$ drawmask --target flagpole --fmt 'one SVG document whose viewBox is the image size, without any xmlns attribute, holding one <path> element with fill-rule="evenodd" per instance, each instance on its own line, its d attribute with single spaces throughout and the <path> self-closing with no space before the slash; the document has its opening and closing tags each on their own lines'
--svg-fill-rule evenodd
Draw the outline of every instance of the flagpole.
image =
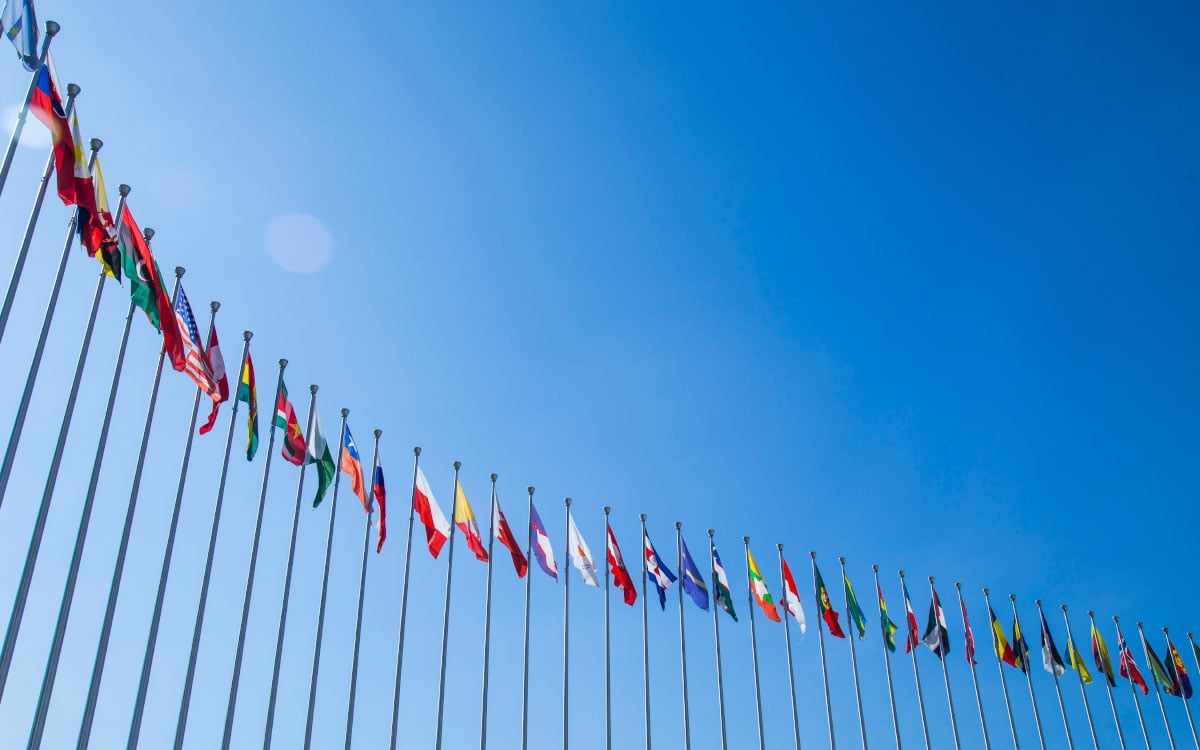
<svg viewBox="0 0 1200 750">
<path fill-rule="evenodd" d="M 1029 662 L 1027 650 L 1027 647 L 1022 657 L 1025 668 L 1024 672 L 1027 680 L 1040 746 L 1044 750 L 1046 747 L 1045 740 L 1032 681 L 1032 666 Z M 1019 617 L 1015 603 L 1015 594 L 1010 594 L 1009 597 L 1012 608 L 1014 623 L 1021 634 L 1022 641 L 1024 639 L 1024 632 L 1019 623 Z"/>
<path fill-rule="evenodd" d="M 926 750 L 931 750 L 930 740 L 917 659 L 917 644 L 911 643 L 911 634 L 906 639 L 906 650 L 910 653 L 913 666 L 920 718 Z M 906 623 L 911 631 L 913 626 L 908 622 L 908 616 L 911 605 L 904 582 L 905 570 L 899 570 L 898 574 L 902 584 L 902 594 L 904 599 Z"/>
<path fill-rule="evenodd" d="M 83 715 L 77 741 L 77 750 L 86 750 L 90 742 L 99 690 L 105 664 L 112 627 L 132 526 L 158 394 L 166 351 L 165 344 L 159 355 L 156 372 L 152 388 L 123 528 L 112 577 Z M 98 451 L 89 488 L 89 496 L 94 493 L 99 471 L 103 446 Z M 176 281 L 172 293 L 172 303 L 177 296 L 185 269 L 177 266 L 175 270 Z M 145 234 L 147 241 L 153 236 L 152 230 L 146 229 Z M 115 386 L 110 393 L 110 405 L 116 390 Z M 130 320 L 134 313 L 132 304 L 129 312 Z"/>
<path fill-rule="evenodd" d="M 1129 684 L 1139 722 L 1140 727 L 1147 750 L 1151 747 L 1143 714 L 1141 709 L 1140 704 L 1132 678 L 1126 679 Z M 1119 616 L 1113 616 L 1114 626 L 1118 635 L 1118 644 L 1125 642 L 1119 626 Z"/>
<path fill-rule="evenodd" d="M 939 659 L 942 668 L 950 715 L 952 726 L 954 745 L 956 750 L 960 747 L 960 743 L 955 710 L 948 675 L 948 671 L 945 659 L 946 654 L 938 653 Z M 940 604 L 940 599 L 937 599 L 934 587 L 934 577 L 930 575 L 929 580 L 931 590 L 931 594 L 937 602 L 938 614 L 945 615 Z M 948 644 L 945 644 L 948 653 Z M 940 628 L 940 621 L 938 624 Z"/>
<path fill-rule="evenodd" d="M 1193 640 L 1193 634 L 1187 631 L 1186 635 L 1190 645 L 1192 646 L 1193 661 L 1197 666 L 1198 674 L 1200 674 L 1200 659 Z M 1192 731 L 1194 740 L 1196 740 L 1196 732 L 1193 724 Z M 1189 722 L 1190 724 L 1192 719 L 1189 708 L 1188 713 Z M 1187 700 L 1184 700 L 1185 708 L 1187 705 Z M 1200 746 L 1200 741 L 1197 741 L 1197 745 Z"/>
<path fill-rule="evenodd" d="M 644 696 L 645 750 L 651 750 L 651 727 L 649 677 L 648 641 L 648 624 L 646 595 L 647 591 L 646 583 L 647 575 L 647 557 L 645 548 L 646 540 L 646 513 L 640 514 L 642 537 L 641 593 L 642 603 L 643 674 Z"/>
<path fill-rule="evenodd" d="M 435 746 L 436 750 L 441 750 L 442 745 L 445 687 L 446 661 L 447 656 L 452 564 L 455 534 L 454 532 L 457 525 L 457 500 L 461 462 L 455 461 L 453 465 L 454 469 L 454 492 L 452 496 L 453 509 L 452 515 L 455 519 L 451 524 L 448 552 L 442 638 L 439 677 L 438 707 L 436 725 Z"/>
<path fill-rule="evenodd" d="M 26 227 L 3 303 L 0 307 L 0 341 L 3 338 L 31 243 L 35 227 L 38 220 L 50 179 L 54 173 L 55 163 L 55 153 L 52 147 L 44 168 L 35 200 Z M 72 82 L 67 86 L 68 96 L 64 109 L 66 120 L 69 122 L 74 110 L 75 99 L 82 89 Z"/>
<path fill-rule="evenodd" d="M 409 580 L 415 508 L 410 498 L 410 509 L 408 525 L 404 569 L 402 580 L 401 611 L 397 646 L 390 732 L 390 750 L 396 750 L 399 719 L 400 691 L 401 682 Z M 414 459 L 413 482 L 414 496 L 418 476 L 421 447 L 413 447 Z"/>
<path fill-rule="evenodd" d="M 1088 722 L 1090 733 L 1096 750 L 1100 749 L 1093 718 L 1085 689 L 1082 675 L 1078 668 L 1075 668 Z M 1082 654 L 1080 654 L 1077 646 L 1074 641 L 1067 615 L 1067 607 L 1064 603 L 1061 608 L 1068 639 L 1068 658 L 1074 658 L 1077 656 L 1082 661 Z M 1069 651 L 1074 648 L 1074 657 Z"/>
<path fill-rule="evenodd" d="M 235 396 L 232 405 L 223 460 L 203 576 L 199 603 L 195 620 L 185 680 L 177 723 L 174 745 L 175 750 L 182 750 L 188 716 L 198 654 L 209 588 L 226 483 L 229 459 L 239 402 Z M 253 334 L 249 331 L 243 331 L 244 344 L 238 371 L 239 381 L 247 360 L 249 344 Z"/>
<path fill-rule="evenodd" d="M 1146 659 L 1147 663 L 1150 667 L 1152 682 L 1154 686 L 1156 697 L 1164 723 L 1172 750 L 1175 750 L 1176 747 L 1169 721 L 1161 695 L 1157 679 L 1153 673 L 1153 665 L 1150 658 L 1148 644 L 1144 635 L 1143 628 L 1143 622 L 1140 621 L 1136 623 Z"/>
<path fill-rule="evenodd" d="M 850 632 L 848 639 L 850 648 L 853 681 L 855 689 L 856 705 L 862 743 L 864 750 L 867 748 L 867 741 L 863 713 L 857 666 L 854 632 Z M 843 580 L 844 597 L 847 609 L 848 619 L 854 620 L 849 611 L 849 591 L 846 585 L 847 578 L 845 571 L 845 556 L 838 558 Z"/>
<path fill-rule="evenodd" d="M 568 702 L 569 673 L 568 669 L 569 661 L 569 587 L 570 575 L 565 565 L 563 579 L 564 584 L 563 651 L 562 708 L 563 717 L 562 732 L 563 750 L 567 750 L 569 738 L 569 719 Z M 567 497 L 564 501 L 565 511 L 565 546 L 570 544 L 570 512 L 571 498 Z M 568 545 L 567 547 L 565 561 L 570 564 L 571 553 Z"/>
<path fill-rule="evenodd" d="M 489 533 L 487 551 L 487 568 L 485 590 L 485 605 L 483 655 L 483 665 L 481 711 L 480 750 L 486 750 L 489 664 L 490 647 L 491 598 L 492 582 L 492 573 L 493 541 L 495 537 L 497 496 L 496 489 L 497 474 L 493 472 L 490 476 L 491 484 L 491 500 L 489 520 Z"/>
<path fill-rule="evenodd" d="M 751 581 L 749 565 L 747 563 L 747 577 L 749 604 L 748 608 L 750 613 L 749 617 L 751 637 L 751 646 L 757 725 L 759 750 L 765 750 L 765 740 L 763 728 L 761 697 L 756 640 L 754 610 L 756 603 Z M 749 537 L 744 535 L 744 542 L 748 563 L 750 554 L 748 545 Z"/>
<path fill-rule="evenodd" d="M 1109 682 L 1108 670 L 1105 670 L 1105 677 L 1104 682 L 1118 735 L 1118 737 L 1122 750 L 1125 750 L 1126 744 L 1112 692 L 1112 686 Z M 1092 631 L 1097 632 L 1095 625 L 1094 614 L 1094 610 L 1087 611 Z M 1111 670 L 1111 659 L 1109 659 L 1109 670 Z M 1093 648 L 1095 647 L 1093 639 Z"/>
<path fill-rule="evenodd" d="M 263 750 L 268 750 L 271 746 L 280 670 L 282 658 L 288 608 L 294 563 L 295 551 L 303 489 L 304 478 L 308 464 L 307 459 L 300 466 L 297 484 L 296 496 L 282 598 L 279 623 L 277 630 L 273 668 L 264 733 Z M 305 438 L 306 451 L 313 432 L 316 416 L 315 402 L 318 386 L 314 383 L 310 388 L 310 403 Z"/>
<path fill-rule="evenodd" d="M 66 236 L 37 341 L 3 458 L 0 464 L 0 505 L 3 502 L 10 479 L 27 415 L 65 275 L 66 268 L 77 232 L 80 212 L 77 208 L 71 215 Z M 47 497 L 39 509 L 34 535 L 39 546 L 49 501 Z M 88 164 L 89 171 L 93 168 L 103 143 L 99 138 L 93 138 L 90 143 L 91 152 Z M 2 691 L 3 678 L 7 676 L 7 667 L 0 670 L 0 691 Z M 31 544 L 32 560 L 36 563 L 37 551 Z"/>
<path fill-rule="evenodd" d="M 686 660 L 683 595 L 683 561 L 681 527 L 681 522 L 675 521 L 677 544 L 677 567 L 680 585 L 678 591 L 682 690 L 682 701 L 684 737 L 684 750 L 690 750 L 690 723 Z M 722 750 L 724 750 L 724 735 L 722 731 Z M 720 679 L 720 669 L 718 665 L 718 682 Z M 716 632 L 716 626 L 714 621 L 714 632 Z M 719 652 L 719 638 L 718 641 L 718 654 Z M 722 730 L 724 726 L 722 720 Z"/>
<path fill-rule="evenodd" d="M 994 613 L 991 608 L 988 588 L 982 589 L 989 612 L 989 625 L 993 646 L 993 651 L 997 653 L 997 667 L 999 672 L 1006 711 L 1014 744 L 1014 750 L 1019 750 L 1019 742 L 1007 687 L 1006 676 L 1003 669 L 1003 663 L 1000 659 L 998 645 L 991 618 Z"/>
<path fill-rule="evenodd" d="M 721 750 L 726 750 L 727 745 L 726 719 L 724 702 L 723 679 L 723 670 L 721 657 L 717 597 L 716 561 L 714 535 L 714 530 L 709 528 L 708 533 L 710 540 L 710 578 L 713 582 L 714 589 L 712 602 L 714 637 L 716 656 L 716 667 Z"/>
<path fill-rule="evenodd" d="M 371 523 L 375 502 L 375 477 L 379 465 L 378 448 L 382 430 L 376 428 L 373 433 L 375 438 L 368 503 L 364 533 L 363 552 L 360 568 L 360 575 L 353 654 L 346 723 L 345 750 L 351 750 L 361 640 L 363 607 L 372 523 Z"/>
<path fill-rule="evenodd" d="M 1188 698 L 1182 694 L 1179 696 L 1184 705 L 1185 713 L 1187 717 L 1190 731 L 1193 737 L 1194 744 L 1200 749 L 1200 738 L 1198 738 L 1188 702 Z M 1174 661 L 1174 653 L 1175 649 L 1169 639 L 1167 627 L 1163 627 L 1162 631 L 1168 643 L 1168 652 L 1167 656 Z"/>
<path fill-rule="evenodd" d="M 819 620 L 817 624 L 821 670 L 823 685 L 825 708 L 830 745 L 830 750 L 834 750 L 836 745 L 830 698 L 823 633 L 823 629 Z M 810 559 L 812 568 L 814 591 L 818 604 L 819 610 L 824 611 L 819 588 L 817 582 L 817 570 L 815 562 L 816 551 L 810 551 Z"/>
<path fill-rule="evenodd" d="M 604 666 L 605 720 L 605 744 L 606 750 L 611 750 L 611 682 L 610 659 L 610 610 L 609 593 L 611 573 L 607 558 L 604 566 L 605 572 L 604 599 Z M 606 559 L 608 555 L 609 514 L 611 510 L 610 506 L 604 506 L 605 526 L 605 535 Z"/>
<path fill-rule="evenodd" d="M 1072 750 L 1074 747 L 1072 735 L 1070 730 L 1064 703 L 1062 696 L 1057 673 L 1051 670 L 1056 692 L 1057 699 L 1064 724 L 1068 747 Z M 1046 628 L 1041 599 L 1036 599 L 1035 604 L 1039 612 L 1040 625 Z M 1045 633 L 1041 636 L 1045 639 Z"/>
<path fill-rule="evenodd" d="M 889 703 L 892 719 L 897 750 L 901 749 L 901 740 L 899 731 L 897 710 L 895 704 L 892 675 L 890 667 L 890 657 L 886 634 L 890 632 L 887 625 L 883 620 L 885 615 L 882 598 L 879 599 L 881 624 L 885 634 L 883 641 L 883 651 L 889 699 Z M 877 588 L 877 592 L 881 592 L 881 588 L 878 575 L 879 566 L 873 563 L 872 570 Z"/>
<path fill-rule="evenodd" d="M 179 518 L 200 402 L 203 390 L 197 386 L 187 434 L 177 489 L 152 616 L 127 743 L 129 750 L 136 748 L 140 738 L 140 729 L 148 693 L 149 682 L 161 619 L 166 590 L 177 532 Z M 220 302 L 212 301 L 210 305 L 210 322 L 206 339 L 211 338 L 216 314 L 220 306 Z"/>
<path fill-rule="evenodd" d="M 525 587 L 525 596 L 523 638 L 522 704 L 521 727 L 521 750 L 527 750 L 528 742 L 528 719 L 529 635 L 532 568 L 532 549 L 533 529 L 532 524 L 534 487 L 530 485 L 527 489 L 528 494 L 526 559 L 530 565 L 530 569 L 526 576 Z"/>
<path fill-rule="evenodd" d="M 250 607 L 257 564 L 268 482 L 275 435 L 275 420 L 272 412 L 266 449 L 260 495 L 252 541 L 252 548 L 244 595 L 239 631 L 222 738 L 222 750 L 229 750 L 232 734 L 238 690 L 244 652 Z M 288 359 L 279 359 L 279 371 L 273 404 L 277 403 L 282 388 L 284 371 L 288 363 Z"/>
<path fill-rule="evenodd" d="M 61 27 L 57 22 L 50 20 L 45 23 L 45 32 L 38 58 L 38 65 L 32 74 L 22 107 L 18 113 L 15 125 L 3 158 L 3 162 L 0 166 L 0 193 L 2 193 L 29 110 L 33 93 L 36 89 L 42 66 L 47 58 L 48 49 L 52 39 L 59 31 Z"/>
<path fill-rule="evenodd" d="M 786 651 L 788 666 L 789 691 L 791 703 L 795 749 L 800 750 L 800 743 L 799 728 L 792 653 L 789 626 L 790 607 L 785 604 L 785 610 L 783 618 Z M 780 561 L 781 587 L 785 597 L 790 597 L 790 592 L 784 572 L 784 559 L 782 554 L 783 544 L 779 542 L 777 549 Z"/>
<path fill-rule="evenodd" d="M 976 671 L 976 663 L 974 659 L 974 642 L 973 635 L 969 631 L 969 626 L 965 609 L 965 603 L 961 591 L 962 585 L 959 581 L 954 583 L 960 605 L 960 612 L 963 618 L 964 630 L 964 638 L 970 638 L 972 651 L 967 656 L 972 678 L 973 687 L 980 718 L 985 750 L 990 750 L 990 740 L 978 685 Z"/>
</svg>

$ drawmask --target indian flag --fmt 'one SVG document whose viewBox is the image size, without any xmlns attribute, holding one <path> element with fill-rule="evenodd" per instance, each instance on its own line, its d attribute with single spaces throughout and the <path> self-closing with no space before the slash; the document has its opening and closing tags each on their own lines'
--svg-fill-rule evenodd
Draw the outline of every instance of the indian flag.
<svg viewBox="0 0 1200 750">
<path fill-rule="evenodd" d="M 777 622 L 781 621 L 777 608 L 747 545 L 747 562 L 750 587 L 756 602 L 763 610 L 765 615 L 773 621 Z"/>
</svg>

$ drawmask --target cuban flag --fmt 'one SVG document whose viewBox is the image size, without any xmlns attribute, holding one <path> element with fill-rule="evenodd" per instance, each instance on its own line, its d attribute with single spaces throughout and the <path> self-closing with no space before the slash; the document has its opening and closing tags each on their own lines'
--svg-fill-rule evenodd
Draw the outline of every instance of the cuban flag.
<svg viewBox="0 0 1200 750">
<path fill-rule="evenodd" d="M 386 538 L 386 492 L 383 469 L 379 462 L 378 454 L 377 452 L 373 473 L 373 481 L 372 494 L 379 507 L 379 524 L 377 548 L 377 553 L 380 552 Z"/>
<path fill-rule="evenodd" d="M 535 508 L 531 503 L 530 510 L 531 514 L 530 523 L 534 535 L 532 549 L 534 556 L 545 573 L 558 581 L 556 562 L 550 540 L 543 523 Z"/>
<path fill-rule="evenodd" d="M 32 72 L 38 69 L 38 26 L 32 0 L 6 0 L 3 10 L 0 14 L 0 32 L 9 39 L 16 49 L 26 70 Z"/>
<path fill-rule="evenodd" d="M 676 576 L 670 571 L 656 551 L 648 535 L 644 533 L 644 553 L 646 564 L 646 572 L 647 580 L 654 585 L 657 591 L 661 607 L 665 612 L 666 590 L 676 580 Z"/>
</svg>

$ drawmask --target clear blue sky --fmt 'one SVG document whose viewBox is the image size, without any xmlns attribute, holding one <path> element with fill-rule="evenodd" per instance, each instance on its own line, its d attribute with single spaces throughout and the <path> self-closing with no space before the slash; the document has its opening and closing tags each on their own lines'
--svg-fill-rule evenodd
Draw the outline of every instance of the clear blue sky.
<svg viewBox="0 0 1200 750">
<path fill-rule="evenodd" d="M 951 682 L 967 747 L 979 738 L 952 582 L 962 581 L 980 648 L 980 686 L 994 743 L 1004 747 L 1007 730 L 980 587 L 1018 595 L 1027 632 L 1036 635 L 1034 598 L 1048 601 L 1060 650 L 1066 644 L 1058 604 L 1069 604 L 1076 638 L 1086 642 L 1086 609 L 1096 609 L 1113 650 L 1112 616 L 1177 633 L 1200 627 L 1190 546 L 1195 536 L 1200 222 L 1200 15 L 1192 3 L 1010 4 L 1000 7 L 738 9 L 717 6 L 364 4 L 332 13 L 320 3 L 92 4 L 43 0 L 38 14 L 64 26 L 53 50 L 61 78 L 84 87 L 78 104 L 85 137 L 100 136 L 111 201 L 122 181 L 165 269 L 181 264 L 194 308 L 221 300 L 217 323 L 232 363 L 241 329 L 253 330 L 264 430 L 260 458 L 232 463 L 187 746 L 211 748 L 219 739 L 261 471 L 275 359 L 290 358 L 287 381 L 303 417 L 309 382 L 330 435 L 343 406 L 365 456 L 379 426 L 393 507 L 390 542 L 370 563 L 355 744 L 375 748 L 386 737 L 412 445 L 448 512 L 454 459 L 481 519 L 491 471 L 511 522 L 524 528 L 524 488 L 531 484 L 562 561 L 562 497 L 570 495 L 592 550 L 602 551 L 604 504 L 630 564 L 638 559 L 638 512 L 673 568 L 672 522 L 679 519 L 694 552 L 711 526 L 730 571 L 742 622 L 722 622 L 731 737 L 749 747 L 754 729 L 741 536 L 748 535 L 774 594 L 780 593 L 773 545 L 785 543 L 815 622 L 806 552 L 814 549 L 840 608 L 836 558 L 842 554 L 872 626 L 858 653 L 871 741 L 891 742 L 870 564 L 880 564 L 893 620 L 903 616 L 895 570 L 906 568 L 922 626 L 935 574 L 952 628 Z M 140 318 L 134 328 L 46 744 L 58 748 L 74 740 L 131 477 L 159 340 Z M 194 390 L 184 376 L 168 375 L 162 389 L 97 721 L 96 748 L 125 739 Z M 127 300 L 108 288 L 0 723 L 23 738 L 48 647 Z M 96 265 L 81 256 L 71 262 L 0 526 L 0 603 L 11 602 L 94 285 Z M 171 741 L 226 431 L 225 412 L 216 432 L 196 440 L 143 733 L 144 748 Z M 261 737 L 296 471 L 275 459 L 235 739 L 252 748 Z M 341 743 L 362 529 L 361 511 L 347 492 L 340 499 L 316 726 L 317 747 Z M 298 747 L 303 727 L 328 507 L 303 512 L 276 734 L 277 747 Z M 444 563 L 414 550 L 404 717 L 413 748 L 431 746 Z M 452 615 L 447 747 L 469 747 L 478 733 L 483 566 L 457 555 Z M 14 414 L 69 212 L 48 199 L 0 357 L 0 426 Z M 497 748 L 517 745 L 522 589 L 504 559 L 496 570 L 490 739 Z M 601 747 L 602 596 L 572 582 L 573 745 Z M 533 748 L 558 746 L 561 588 L 533 570 Z M 640 616 L 613 599 L 615 747 L 641 742 Z M 678 618 L 673 603 L 650 616 L 656 741 L 679 744 Z M 695 747 L 714 747 L 711 620 L 686 611 Z M 20 149 L 0 206 L 0 267 L 8 278 L 46 145 Z M 782 633 L 758 620 L 768 744 L 790 741 Z M 824 735 L 815 631 L 794 649 L 804 743 L 819 748 Z M 847 646 L 827 643 L 839 740 L 856 744 Z M 298 212 L 321 223 L 333 248 L 322 266 L 312 229 L 271 256 L 272 226 Z M 947 746 L 949 727 L 935 657 L 919 654 L 935 746 Z M 910 662 L 893 660 L 904 739 L 919 742 Z M 28 75 L 0 49 L 0 110 L 19 103 Z M 1050 676 L 1033 676 L 1050 745 L 1064 746 Z M 1068 673 L 1063 694 L 1077 739 L 1087 736 L 1079 690 Z M 1027 693 L 1008 675 L 1023 741 L 1034 742 Z M 1087 689 L 1104 743 L 1114 738 L 1102 688 Z M 1116 695 L 1127 735 L 1137 731 L 1125 683 Z M 1144 703 L 1154 739 L 1166 741 L 1153 703 Z M 1177 738 L 1186 730 L 1182 706 L 1169 700 Z"/>
</svg>

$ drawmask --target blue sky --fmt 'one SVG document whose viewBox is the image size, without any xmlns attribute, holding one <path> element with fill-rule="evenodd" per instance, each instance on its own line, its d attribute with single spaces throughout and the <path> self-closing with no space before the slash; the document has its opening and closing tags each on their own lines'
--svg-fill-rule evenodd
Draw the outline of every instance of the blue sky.
<svg viewBox="0 0 1200 750">
<path fill-rule="evenodd" d="M 194 8 L 136 1 L 114 6 L 44 0 L 38 14 L 64 25 L 53 49 L 60 76 L 84 87 L 78 106 L 85 137 L 99 136 L 110 197 L 127 181 L 137 221 L 158 231 L 154 250 L 165 269 L 182 264 L 192 305 L 221 300 L 217 324 L 232 363 L 240 330 L 251 329 L 264 412 L 279 356 L 301 415 L 308 383 L 321 384 L 317 407 L 331 436 L 342 406 L 365 454 L 378 426 L 393 505 L 390 542 L 369 568 L 355 742 L 373 748 L 386 736 L 412 446 L 448 511 L 454 460 L 481 519 L 493 471 L 510 521 L 523 528 L 528 484 L 562 559 L 562 498 L 570 495 L 591 548 L 602 551 L 604 504 L 629 562 L 637 559 L 639 512 L 663 552 L 679 519 L 693 552 L 714 527 L 743 621 L 721 623 L 731 737 L 750 743 L 754 725 L 741 537 L 747 534 L 772 591 L 779 590 L 774 544 L 784 542 L 814 622 L 807 551 L 814 550 L 840 607 L 836 558 L 841 555 L 872 625 L 857 652 L 870 740 L 887 744 L 891 733 L 869 566 L 879 563 L 893 620 L 903 614 L 895 570 L 906 569 L 922 626 L 934 574 L 952 627 L 950 679 L 965 743 L 979 741 L 952 582 L 961 580 L 981 652 L 979 681 L 993 743 L 1005 745 L 1006 725 L 980 588 L 1017 595 L 1027 633 L 1036 633 L 1035 597 L 1052 605 L 1056 641 L 1065 648 L 1059 604 L 1069 605 L 1075 637 L 1086 639 L 1086 610 L 1123 621 L 1182 634 L 1200 622 L 1187 546 L 1195 525 L 1196 346 L 1200 175 L 1197 9 L 1185 3 L 896 8 L 730 9 L 721 6 L 365 5 L 332 17 L 318 4 L 226 3 Z M 175 374 L 162 387 L 97 719 L 95 748 L 124 739 L 162 557 L 194 387 Z M 73 741 L 123 516 L 159 340 L 136 319 L 46 741 L 53 748 Z M 107 288 L 0 723 L 26 731 L 50 638 L 127 300 Z M 72 259 L 0 523 L 0 602 L 12 601 L 96 278 L 93 263 Z M 173 735 L 227 423 L 195 442 L 142 743 L 162 747 Z M 264 454 L 231 464 L 187 745 L 210 748 L 219 737 Z M 274 460 L 235 741 L 250 748 L 260 739 L 295 486 L 295 469 Z M 316 727 L 317 747 L 341 742 L 363 519 L 346 493 L 339 500 Z M 276 746 L 296 747 L 303 732 L 328 506 L 302 512 Z M 445 563 L 414 549 L 404 718 L 413 747 L 430 746 Z M 447 747 L 468 746 L 478 734 L 483 566 L 461 554 L 454 565 Z M 69 212 L 48 199 L 2 351 L 0 425 L 14 415 Z M 504 562 L 495 572 L 490 737 L 497 748 L 517 743 L 522 588 Z M 572 741 L 579 747 L 601 746 L 602 596 L 572 582 Z M 534 570 L 532 693 L 536 749 L 558 746 L 562 589 Z M 613 600 L 615 746 L 641 742 L 640 615 Z M 655 740 L 674 747 L 680 734 L 677 617 L 650 612 Z M 686 611 L 695 746 L 715 746 L 711 619 Z M 0 202 L 0 268 L 11 266 L 47 147 L 21 147 Z M 782 633 L 758 620 L 768 744 L 791 740 Z M 815 632 L 794 643 L 803 741 L 819 747 L 824 733 Z M 856 726 L 846 643 L 826 643 L 839 739 L 853 743 Z M 950 741 L 937 660 L 925 651 L 919 661 L 935 746 Z M 920 741 L 910 661 L 892 661 L 905 741 Z M 1050 745 L 1064 747 L 1050 675 L 1032 675 Z M 0 110 L 18 104 L 28 77 L 13 59 L 0 66 Z M 1015 671 L 1008 676 L 1022 741 L 1034 742 L 1027 694 Z M 1068 673 L 1063 695 L 1077 740 L 1087 733 L 1078 687 Z M 1087 688 L 1103 744 L 1114 734 L 1102 688 Z M 1124 682 L 1116 700 L 1128 736 L 1137 728 Z M 1154 740 L 1166 740 L 1153 703 L 1143 703 Z M 1167 703 L 1177 738 L 1187 731 L 1181 705 Z M 289 235 L 286 216 L 312 217 Z"/>
</svg>

